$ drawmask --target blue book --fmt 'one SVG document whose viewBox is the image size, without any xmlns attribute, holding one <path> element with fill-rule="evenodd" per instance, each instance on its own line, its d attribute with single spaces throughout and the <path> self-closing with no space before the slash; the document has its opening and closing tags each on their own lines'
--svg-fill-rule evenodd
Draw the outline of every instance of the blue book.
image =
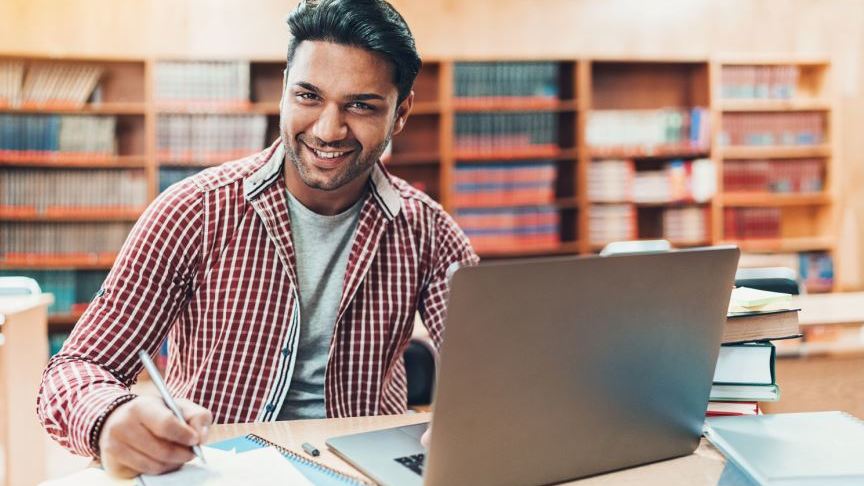
<svg viewBox="0 0 864 486">
<path fill-rule="evenodd" d="M 710 417 L 706 419 L 705 435 L 726 457 L 756 484 L 765 485 L 835 485 L 860 485 L 864 483 L 864 423 L 852 416 L 843 412 L 812 412 L 750 416 Z"/>
<path fill-rule="evenodd" d="M 314 461 L 269 441 L 259 436 L 252 434 L 233 438 L 207 445 L 214 448 L 229 451 L 233 449 L 237 454 L 265 447 L 272 447 L 276 449 L 289 461 L 311 482 L 317 486 L 342 486 L 346 485 L 357 486 L 368 486 L 366 482 Z"/>
</svg>

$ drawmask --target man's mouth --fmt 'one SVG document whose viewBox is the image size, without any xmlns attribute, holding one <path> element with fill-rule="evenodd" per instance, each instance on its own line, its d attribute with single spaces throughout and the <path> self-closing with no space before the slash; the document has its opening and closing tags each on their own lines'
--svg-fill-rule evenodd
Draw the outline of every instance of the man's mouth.
<svg viewBox="0 0 864 486">
<path fill-rule="evenodd" d="M 310 147 L 310 146 L 304 143 L 302 144 L 314 155 L 316 162 L 321 164 L 328 168 L 335 167 L 354 151 L 353 149 L 349 150 L 322 150 Z"/>
</svg>

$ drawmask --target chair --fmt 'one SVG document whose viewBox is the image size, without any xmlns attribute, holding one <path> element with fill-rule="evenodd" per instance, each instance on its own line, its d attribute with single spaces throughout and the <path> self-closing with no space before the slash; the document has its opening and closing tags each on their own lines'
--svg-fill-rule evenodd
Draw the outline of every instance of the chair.
<svg viewBox="0 0 864 486">
<path fill-rule="evenodd" d="M 427 339 L 413 337 L 403 354 L 405 364 L 408 394 L 408 406 L 429 405 L 432 401 L 432 397 L 435 384 L 437 355 L 437 351 Z"/>
<path fill-rule="evenodd" d="M 801 294 L 803 289 L 796 271 L 786 267 L 763 267 L 761 268 L 741 268 L 737 270 L 735 278 L 735 285 L 740 286 L 769 291 L 780 292 L 795 295 Z"/>
</svg>

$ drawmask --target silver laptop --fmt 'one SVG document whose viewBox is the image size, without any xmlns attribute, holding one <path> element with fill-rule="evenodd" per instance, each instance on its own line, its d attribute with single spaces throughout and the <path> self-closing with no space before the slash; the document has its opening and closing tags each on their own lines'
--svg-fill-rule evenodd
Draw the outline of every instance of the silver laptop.
<svg viewBox="0 0 864 486">
<path fill-rule="evenodd" d="M 436 390 L 430 451 L 425 451 L 419 443 L 425 424 L 336 437 L 326 442 L 333 451 L 383 485 L 525 485 L 554 483 L 689 454 L 698 446 L 739 254 L 738 248 L 723 247 L 640 255 L 597 257 L 576 257 L 492 263 L 458 270 L 452 278 L 440 371 Z"/>
</svg>

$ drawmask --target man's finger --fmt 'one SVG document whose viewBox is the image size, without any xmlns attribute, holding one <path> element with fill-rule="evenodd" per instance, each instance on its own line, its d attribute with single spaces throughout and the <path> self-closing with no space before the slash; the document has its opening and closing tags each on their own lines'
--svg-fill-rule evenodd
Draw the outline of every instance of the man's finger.
<svg viewBox="0 0 864 486">
<path fill-rule="evenodd" d="M 181 465 L 193 459 L 194 455 L 190 447 L 162 439 L 154 435 L 141 424 L 137 424 L 132 424 L 124 430 L 121 437 L 127 445 L 141 453 L 153 459 L 162 463 L 174 465 Z"/>
<path fill-rule="evenodd" d="M 190 426 L 195 429 L 199 436 L 201 443 L 205 442 L 207 433 L 213 421 L 211 412 L 205 408 L 191 401 L 184 399 L 178 399 L 177 404 L 183 414 L 185 419 Z"/>
<path fill-rule="evenodd" d="M 185 445 L 194 445 L 199 443 L 199 438 L 196 430 L 184 423 L 171 412 L 166 406 L 142 407 L 140 418 L 143 425 L 154 435 L 159 438 Z"/>
<path fill-rule="evenodd" d="M 112 451 L 111 460 L 107 461 L 106 467 L 109 473 L 118 476 L 125 476 L 125 472 L 129 470 L 147 474 L 160 474 L 177 468 L 174 466 L 160 462 L 130 447 L 127 444 L 117 443 Z"/>
</svg>

